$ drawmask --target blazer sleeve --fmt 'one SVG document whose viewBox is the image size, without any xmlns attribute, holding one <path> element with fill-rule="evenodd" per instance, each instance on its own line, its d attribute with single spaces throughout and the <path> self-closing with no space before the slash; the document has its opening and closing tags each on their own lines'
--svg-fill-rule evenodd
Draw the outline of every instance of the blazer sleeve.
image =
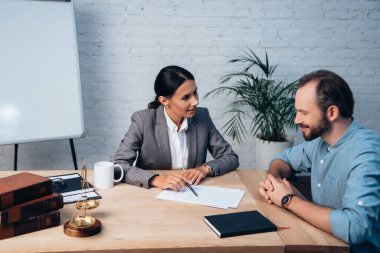
<svg viewBox="0 0 380 253">
<path fill-rule="evenodd" d="M 141 116 L 139 112 L 135 112 L 132 116 L 131 121 L 132 122 L 124 138 L 121 142 L 119 147 L 111 161 L 115 163 L 121 165 L 124 171 L 124 176 L 122 181 L 131 184 L 146 188 L 149 188 L 149 181 L 155 174 L 151 172 L 134 166 L 135 161 L 142 144 L 143 138 L 143 121 Z"/>
<path fill-rule="evenodd" d="M 208 165 L 214 169 L 214 171 L 210 176 L 219 176 L 227 173 L 234 170 L 239 167 L 239 162 L 238 155 L 233 151 L 231 146 L 224 138 L 216 128 L 209 114 L 208 108 L 206 111 L 206 121 L 208 126 L 209 138 L 208 145 L 208 149 L 214 160 L 206 162 Z"/>
</svg>

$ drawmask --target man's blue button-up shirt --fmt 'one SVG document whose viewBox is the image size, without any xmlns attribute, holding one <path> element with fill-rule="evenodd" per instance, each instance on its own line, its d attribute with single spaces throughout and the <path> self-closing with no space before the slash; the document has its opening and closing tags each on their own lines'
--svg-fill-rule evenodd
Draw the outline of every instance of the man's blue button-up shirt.
<svg viewBox="0 0 380 253">
<path fill-rule="evenodd" d="M 353 121 L 342 137 L 334 144 L 330 146 L 320 138 L 300 144 L 281 153 L 277 158 L 285 161 L 297 172 L 307 171 L 311 173 L 311 187 L 313 202 L 319 205 L 331 208 L 330 223 L 333 234 L 337 237 L 351 244 L 350 248 L 351 252 L 380 252 L 380 140 L 380 136 Z"/>
</svg>

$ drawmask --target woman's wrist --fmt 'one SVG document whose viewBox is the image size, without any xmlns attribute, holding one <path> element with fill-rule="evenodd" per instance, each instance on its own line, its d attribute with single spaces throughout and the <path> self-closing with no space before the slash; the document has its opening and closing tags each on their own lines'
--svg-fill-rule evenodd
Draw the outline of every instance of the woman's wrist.
<svg viewBox="0 0 380 253">
<path fill-rule="evenodd" d="M 214 171 L 212 167 L 205 163 L 204 163 L 199 167 L 203 173 L 207 176 L 211 175 L 213 172 Z"/>
<path fill-rule="evenodd" d="M 158 179 L 159 175 L 157 174 L 153 176 L 149 179 L 148 184 L 150 186 L 156 187 L 158 186 L 158 182 L 159 178 Z"/>
</svg>

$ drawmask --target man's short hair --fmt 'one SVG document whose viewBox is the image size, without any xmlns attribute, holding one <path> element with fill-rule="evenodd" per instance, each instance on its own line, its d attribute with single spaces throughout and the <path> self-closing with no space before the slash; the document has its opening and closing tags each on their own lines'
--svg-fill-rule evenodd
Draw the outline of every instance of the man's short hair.
<svg viewBox="0 0 380 253">
<path fill-rule="evenodd" d="M 353 112 L 354 108 L 354 100 L 352 92 L 349 86 L 344 79 L 335 73 L 331 71 L 325 70 L 317 70 L 319 71 L 312 72 L 301 77 L 299 81 L 298 88 L 300 88 L 311 81 L 317 81 L 317 104 L 322 112 L 326 112 L 328 108 L 333 105 L 338 106 L 341 116 L 345 118 L 352 117 Z"/>
</svg>

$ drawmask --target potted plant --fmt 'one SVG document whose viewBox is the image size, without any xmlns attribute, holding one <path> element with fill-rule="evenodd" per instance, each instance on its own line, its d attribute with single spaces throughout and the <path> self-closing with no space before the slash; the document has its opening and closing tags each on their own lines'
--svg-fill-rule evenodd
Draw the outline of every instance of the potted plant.
<svg viewBox="0 0 380 253">
<path fill-rule="evenodd" d="M 251 50 L 249 48 L 243 55 L 238 58 L 230 60 L 229 62 L 241 64 L 244 68 L 240 71 L 229 73 L 222 77 L 221 82 L 222 86 L 216 88 L 205 95 L 206 98 L 211 95 L 216 96 L 222 94 L 229 96 L 233 96 L 234 101 L 229 104 L 227 113 L 233 115 L 223 127 L 226 134 L 241 143 L 243 137 L 247 134 L 248 130 L 251 135 L 257 137 L 256 148 L 256 167 L 263 169 L 267 169 L 271 160 L 273 159 L 275 155 L 291 145 L 292 141 L 285 134 L 286 129 L 295 129 L 294 119 L 295 115 L 294 104 L 294 98 L 297 87 L 297 81 L 289 83 L 277 80 L 272 77 L 277 65 L 270 65 L 267 53 L 265 53 L 265 63 Z M 249 129 L 245 124 L 247 118 L 250 122 Z M 273 150 L 273 154 L 267 154 Z"/>
</svg>

